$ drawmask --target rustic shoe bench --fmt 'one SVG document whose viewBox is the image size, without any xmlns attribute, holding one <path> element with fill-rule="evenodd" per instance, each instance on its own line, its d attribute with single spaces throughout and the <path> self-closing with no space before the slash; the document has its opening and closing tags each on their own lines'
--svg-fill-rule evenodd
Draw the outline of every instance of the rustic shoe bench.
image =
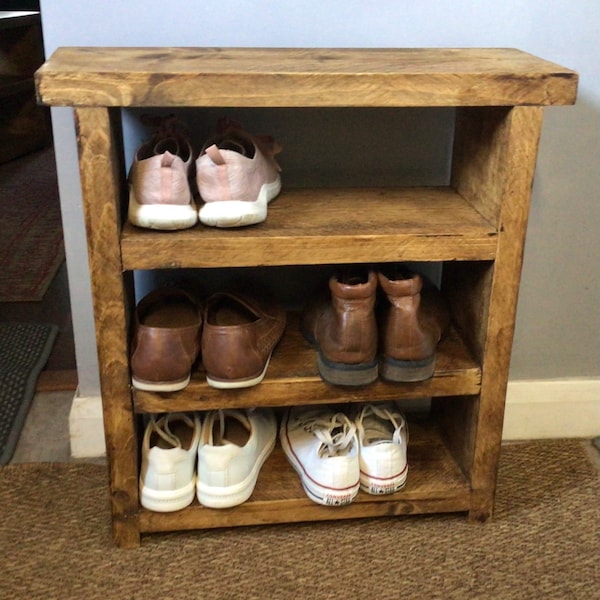
<svg viewBox="0 0 600 600">
<path fill-rule="evenodd" d="M 493 510 L 509 364 L 529 202 L 544 106 L 574 104 L 578 77 L 570 70 L 513 49 L 348 49 L 59 48 L 36 75 L 39 100 L 49 106 L 75 106 L 80 167 L 94 305 L 115 543 L 123 547 L 139 545 L 141 533 L 254 524 L 465 511 L 471 521 L 487 521 Z M 439 347 L 436 370 L 431 380 L 410 384 L 390 384 L 382 381 L 350 391 L 323 384 L 317 374 L 313 350 L 302 339 L 293 318 L 261 385 L 233 393 L 209 388 L 199 371 L 185 390 L 167 395 L 131 390 L 129 362 L 129 322 L 133 309 L 132 270 L 393 262 L 398 261 L 443 262 L 442 289 L 450 303 L 453 327 Z M 456 108 L 451 182 L 444 187 L 284 189 L 270 208 L 266 223 L 236 231 L 198 227 L 175 233 L 140 230 L 125 222 L 126 185 L 120 115 L 121 107 L 207 108 L 248 107 L 319 107 Z M 252 498 L 241 506 L 226 510 L 206 509 L 195 501 L 188 509 L 164 515 L 141 509 L 138 498 L 140 414 L 200 410 L 222 407 L 277 406 L 410 398 L 433 398 L 429 418 L 410 424 L 408 485 L 395 495 L 376 497 L 361 493 L 352 505 L 336 508 L 318 506 L 308 499 L 280 449 L 265 464 Z"/>
</svg>

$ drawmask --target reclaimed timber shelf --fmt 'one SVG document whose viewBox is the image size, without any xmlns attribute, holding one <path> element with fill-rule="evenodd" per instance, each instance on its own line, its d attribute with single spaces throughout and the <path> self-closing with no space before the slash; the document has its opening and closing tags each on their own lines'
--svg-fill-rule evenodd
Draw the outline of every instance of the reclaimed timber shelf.
<svg viewBox="0 0 600 600">
<path fill-rule="evenodd" d="M 38 100 L 48 106 L 74 106 L 100 368 L 115 543 L 123 547 L 139 545 L 141 534 L 161 531 L 372 516 L 464 511 L 472 521 L 486 521 L 492 515 L 501 442 L 505 397 L 528 210 L 544 106 L 574 104 L 578 77 L 570 70 L 515 49 L 359 49 L 59 48 L 36 74 Z M 185 391 L 168 394 L 141 392 L 130 387 L 129 324 L 134 305 L 130 273 L 137 270 L 299 266 L 400 261 L 439 262 L 443 264 L 441 287 L 451 308 L 452 328 L 439 345 L 435 374 L 429 381 L 393 385 L 382 381 L 351 390 L 325 385 L 317 375 L 312 348 L 301 338 L 293 315 L 269 367 L 266 379 L 258 386 L 242 390 L 216 390 L 207 386 L 200 366 Z M 329 107 L 456 108 L 450 184 L 441 187 L 285 189 L 270 207 L 267 222 L 237 231 L 198 227 L 177 233 L 140 230 L 125 222 L 126 188 L 120 109 L 131 107 L 204 109 L 232 107 L 271 108 Z M 321 507 L 309 501 L 279 448 L 264 465 L 252 497 L 240 506 L 223 510 L 206 509 L 196 503 L 177 513 L 161 514 L 141 509 L 138 497 L 140 414 L 239 407 L 355 402 L 392 399 L 400 400 L 432 398 L 427 418 L 412 419 L 409 448 L 410 476 L 405 489 L 391 496 L 375 497 L 362 493 L 347 507 Z"/>
</svg>

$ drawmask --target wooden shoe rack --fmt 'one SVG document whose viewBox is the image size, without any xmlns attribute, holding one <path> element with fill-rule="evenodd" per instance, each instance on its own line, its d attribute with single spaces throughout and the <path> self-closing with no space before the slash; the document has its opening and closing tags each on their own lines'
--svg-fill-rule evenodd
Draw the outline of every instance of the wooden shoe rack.
<svg viewBox="0 0 600 600">
<path fill-rule="evenodd" d="M 487 521 L 492 513 L 501 440 L 506 388 L 529 203 L 544 106 L 574 104 L 578 77 L 570 70 L 514 49 L 348 49 L 60 48 L 36 74 L 38 97 L 47 106 L 75 106 L 81 178 L 95 313 L 115 543 L 134 547 L 143 533 L 238 525 L 464 511 L 472 521 Z M 128 357 L 130 319 L 134 308 L 131 271 L 136 270 L 394 262 L 398 261 L 442 262 L 442 290 L 450 302 L 453 326 L 439 347 L 436 372 L 431 380 L 410 384 L 377 383 L 350 390 L 325 385 L 317 375 L 314 354 L 291 323 L 273 357 L 266 379 L 257 387 L 223 392 L 208 387 L 199 371 L 184 391 L 164 395 L 131 390 Z M 120 112 L 121 107 L 214 108 L 386 107 L 401 110 L 411 107 L 456 107 L 450 182 L 443 187 L 285 189 L 270 207 L 266 223 L 237 231 L 200 227 L 174 233 L 139 230 L 125 223 L 126 187 Z M 227 407 L 270 406 L 432 397 L 429 417 L 411 424 L 409 449 L 410 471 L 406 489 L 391 496 L 375 497 L 363 493 L 347 507 L 321 507 L 309 501 L 280 449 L 275 451 L 264 467 L 252 498 L 241 506 L 223 510 L 206 509 L 195 503 L 178 513 L 160 514 L 141 509 L 138 499 L 139 446 L 141 414 Z"/>
</svg>

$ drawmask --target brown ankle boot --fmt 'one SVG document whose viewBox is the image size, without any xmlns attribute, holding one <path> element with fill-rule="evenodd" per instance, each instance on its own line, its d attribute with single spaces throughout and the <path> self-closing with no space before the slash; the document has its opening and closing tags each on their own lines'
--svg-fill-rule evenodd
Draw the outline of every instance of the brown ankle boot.
<svg viewBox="0 0 600 600">
<path fill-rule="evenodd" d="M 377 328 L 374 311 L 377 286 L 377 278 L 374 271 L 363 272 L 331 277 L 329 281 L 330 298 L 315 304 L 304 315 L 302 326 L 305 337 L 318 348 L 317 362 L 320 375 L 324 381 L 337 385 L 359 386 L 373 382 L 378 377 L 377 352 Z"/>
<path fill-rule="evenodd" d="M 387 297 L 379 320 L 381 357 L 380 371 L 382 378 L 390 381 L 399 382 L 421 381 L 430 378 L 434 372 L 436 346 L 449 322 L 448 310 L 438 290 L 433 287 L 423 290 L 423 279 L 421 275 L 404 271 L 399 271 L 389 276 L 379 271 L 378 276 L 380 285 Z"/>
</svg>

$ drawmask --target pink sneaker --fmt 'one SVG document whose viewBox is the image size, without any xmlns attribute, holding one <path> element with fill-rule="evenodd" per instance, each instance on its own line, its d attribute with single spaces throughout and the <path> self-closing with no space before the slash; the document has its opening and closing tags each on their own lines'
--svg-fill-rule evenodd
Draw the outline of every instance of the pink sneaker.
<svg viewBox="0 0 600 600">
<path fill-rule="evenodd" d="M 205 225 L 219 227 L 237 227 L 259 223 L 266 220 L 268 203 L 278 195 L 281 189 L 280 168 L 274 157 L 282 149 L 268 136 L 252 136 L 241 129 L 238 124 L 227 122 L 222 125 L 222 132 L 206 143 L 196 162 L 197 182 L 200 195 L 205 203 L 199 211 L 200 221 Z"/>
<path fill-rule="evenodd" d="M 193 153 L 189 141 L 176 130 L 173 119 L 166 119 L 157 133 L 137 150 L 129 175 L 129 199 L 128 218 L 131 223 L 140 227 L 163 230 L 176 230 L 189 228 L 197 223 L 197 208 L 193 200 L 188 179 Z"/>
</svg>

